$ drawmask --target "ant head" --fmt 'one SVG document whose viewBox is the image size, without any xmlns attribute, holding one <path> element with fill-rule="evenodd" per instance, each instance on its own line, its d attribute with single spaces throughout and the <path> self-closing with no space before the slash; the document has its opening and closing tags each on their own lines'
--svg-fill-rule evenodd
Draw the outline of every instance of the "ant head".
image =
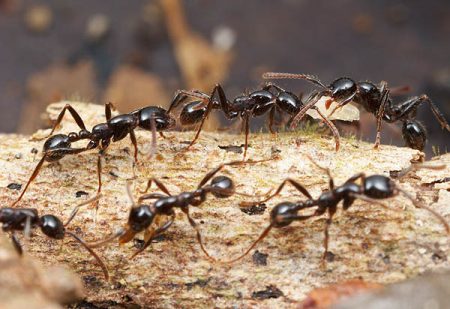
<svg viewBox="0 0 450 309">
<path fill-rule="evenodd" d="M 293 221 L 293 216 L 297 215 L 298 208 L 296 204 L 288 202 L 282 202 L 274 207 L 271 212 L 271 224 L 275 227 L 282 227 L 290 225 L 294 220 Z"/>
<path fill-rule="evenodd" d="M 396 186 L 394 181 L 388 177 L 380 175 L 374 175 L 368 177 L 364 179 L 363 184 L 363 193 L 368 197 L 375 199 L 382 199 L 392 197 L 397 194 Z"/>
<path fill-rule="evenodd" d="M 61 220 L 55 216 L 53 215 L 45 215 L 40 218 L 40 221 L 39 225 L 41 229 L 44 234 L 51 238 L 58 239 L 63 239 L 65 235 L 65 229 L 63 224 Z"/>
<path fill-rule="evenodd" d="M 233 183 L 232 179 L 226 176 L 217 176 L 212 179 L 210 185 L 212 189 L 211 188 L 211 193 L 215 196 L 219 198 L 225 198 L 233 195 L 235 191 L 234 183 Z"/>
<path fill-rule="evenodd" d="M 0 223 L 6 223 L 12 220 L 14 213 L 14 209 L 12 208 L 4 208 L 0 209 Z"/>
<path fill-rule="evenodd" d="M 330 84 L 329 88 L 331 92 L 331 96 L 332 96 L 334 100 L 339 101 L 337 102 L 347 99 L 355 94 L 357 90 L 357 84 L 352 79 L 344 77 L 335 80 Z"/>
<path fill-rule="evenodd" d="M 407 120 L 403 122 L 402 132 L 403 138 L 405 142 L 408 147 L 422 151 L 425 147 L 427 136 L 425 127 L 417 120 Z"/>
<path fill-rule="evenodd" d="M 152 122 L 153 120 L 157 131 L 163 131 L 174 127 L 176 123 L 175 119 L 169 114 L 168 114 L 166 110 L 160 107 L 153 106 L 149 106 L 138 110 L 139 122 L 139 127 L 140 127 L 146 130 L 152 130 Z"/>
<path fill-rule="evenodd" d="M 149 226 L 150 226 L 154 218 L 155 214 L 150 208 L 150 206 L 146 205 L 138 205 L 138 206 L 131 208 L 128 220 L 128 225 L 133 231 L 138 232 L 142 231 L 148 227 Z"/>
</svg>

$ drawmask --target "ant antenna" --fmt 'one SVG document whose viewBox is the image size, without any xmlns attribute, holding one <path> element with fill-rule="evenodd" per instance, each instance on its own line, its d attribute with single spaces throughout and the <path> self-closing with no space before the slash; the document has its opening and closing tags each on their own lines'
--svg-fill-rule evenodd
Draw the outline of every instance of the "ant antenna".
<svg viewBox="0 0 450 309">
<path fill-rule="evenodd" d="M 237 257 L 230 260 L 222 261 L 223 260 L 216 261 L 222 264 L 231 264 L 243 258 L 260 242 L 266 237 L 272 228 L 274 224 L 270 224 L 267 228 L 265 228 L 263 232 L 260 235 L 244 253 Z"/>
<path fill-rule="evenodd" d="M 80 208 L 84 206 L 88 205 L 99 200 L 101 198 L 102 194 L 100 193 L 99 192 L 96 196 L 83 202 L 79 204 L 73 209 L 69 218 L 65 224 L 64 223 L 64 227 L 68 226 L 77 214 Z"/>
<path fill-rule="evenodd" d="M 137 207 L 136 206 L 135 201 L 132 188 L 131 187 L 132 183 L 131 181 L 127 181 L 126 190 L 127 190 L 127 194 L 132 205 L 131 208 Z"/>
<path fill-rule="evenodd" d="M 263 80 L 264 79 L 304 79 L 317 85 L 327 90 L 328 90 L 328 87 L 323 84 L 317 77 L 310 75 L 305 74 L 287 73 L 271 72 L 267 72 L 262 75 Z"/>
<path fill-rule="evenodd" d="M 109 274 L 108 270 L 106 266 L 101 259 L 91 248 L 88 244 L 75 234 L 71 232 L 67 231 L 65 233 L 73 238 L 83 246 L 96 260 L 99 265 L 102 269 L 104 276 L 107 281 L 109 281 Z"/>
<path fill-rule="evenodd" d="M 402 170 L 398 173 L 397 178 L 401 178 L 407 175 L 409 172 L 414 171 L 421 169 L 441 170 L 446 168 L 446 164 L 436 165 L 424 163 L 415 163 L 417 164 L 412 164 L 408 167 Z"/>
<path fill-rule="evenodd" d="M 88 243 L 88 245 L 90 248 L 94 248 L 101 247 L 113 241 L 117 238 L 125 234 L 125 232 L 126 232 L 124 228 L 119 228 L 116 232 L 112 234 L 108 237 L 107 238 L 94 243 Z"/>
</svg>

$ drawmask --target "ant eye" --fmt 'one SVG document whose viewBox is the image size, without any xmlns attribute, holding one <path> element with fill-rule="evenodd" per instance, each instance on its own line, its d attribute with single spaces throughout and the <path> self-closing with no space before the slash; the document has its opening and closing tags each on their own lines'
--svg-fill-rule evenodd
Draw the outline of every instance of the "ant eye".
<svg viewBox="0 0 450 309">
<path fill-rule="evenodd" d="M 344 100 L 350 97 L 356 93 L 357 89 L 356 83 L 351 79 L 347 78 L 340 78 L 331 83 L 332 84 L 328 87 L 330 88 L 332 97 L 337 101 Z"/>
</svg>

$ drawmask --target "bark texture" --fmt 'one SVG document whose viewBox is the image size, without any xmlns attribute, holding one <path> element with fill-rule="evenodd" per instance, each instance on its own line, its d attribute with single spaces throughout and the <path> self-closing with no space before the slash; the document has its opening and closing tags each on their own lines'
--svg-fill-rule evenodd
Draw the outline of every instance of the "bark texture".
<svg viewBox="0 0 450 309">
<path fill-rule="evenodd" d="M 86 287 L 87 301 L 104 306 L 136 304 L 151 307 L 190 307 L 233 306 L 290 307 L 302 301 L 313 288 L 356 278 L 383 284 L 401 281 L 429 271 L 449 269 L 449 239 L 440 223 L 425 210 L 417 209 L 405 198 L 397 197 L 386 202 L 392 212 L 360 200 L 346 212 L 339 211 L 330 230 L 330 250 L 333 254 L 333 261 L 321 266 L 324 216 L 275 230 L 246 258 L 232 266 L 213 264 L 204 257 L 196 241 L 195 234 L 182 213 L 178 213 L 175 224 L 145 252 L 131 260 L 137 242 L 120 246 L 115 243 L 97 250 L 109 266 L 113 281 L 105 283 L 99 268 L 88 254 L 74 242 L 66 240 L 62 246 L 37 233 L 25 248 L 27 255 L 37 257 L 46 264 L 62 263 L 69 266 L 81 276 Z M 204 174 L 221 163 L 241 159 L 243 154 L 219 146 L 242 145 L 243 135 L 203 132 L 196 145 L 188 152 L 181 151 L 193 136 L 193 132 L 168 132 L 165 139 L 158 138 L 158 154 L 149 160 L 147 152 L 151 139 L 150 132 L 138 131 L 137 136 L 140 149 L 138 165 L 133 169 L 132 147 L 129 139 L 112 144 L 105 155 L 103 174 L 104 187 L 96 223 L 93 210 L 88 208 L 81 211 L 69 228 L 88 241 L 101 239 L 126 223 L 130 204 L 126 191 L 126 181 L 133 180 L 135 196 L 144 189 L 147 179 L 154 176 L 164 182 L 172 193 L 194 190 Z M 373 151 L 373 144 L 350 138 L 343 138 L 340 151 L 335 153 L 333 137 L 309 131 L 269 134 L 251 134 L 248 157 L 255 160 L 277 157 L 269 162 L 226 168 L 222 172 L 235 180 L 237 190 L 250 194 L 262 194 L 277 186 L 287 177 L 297 179 L 316 197 L 329 186 L 326 174 L 311 163 L 305 155 L 313 157 L 321 166 L 329 167 L 338 186 L 355 173 L 392 175 L 409 166 L 411 162 L 423 160 L 423 156 L 419 151 L 385 145 L 378 151 Z M 268 224 L 270 211 L 279 201 L 304 199 L 289 185 L 279 197 L 262 207 L 244 211 L 239 206 L 240 202 L 252 198 L 237 196 L 226 199 L 211 198 L 199 208 L 192 207 L 191 214 L 199 223 L 207 247 L 214 257 L 227 259 L 243 252 Z M 18 207 L 35 207 L 43 214 L 48 212 L 66 219 L 75 205 L 93 196 L 97 187 L 96 165 L 97 152 L 65 157 L 57 164 L 46 164 Z M 2 205 L 7 206 L 18 196 L 19 191 L 7 188 L 10 183 L 25 184 L 41 156 L 42 140 L 50 131 L 42 130 L 32 136 L 0 135 L 0 182 Z M 438 164 L 447 163 L 445 170 L 421 170 L 411 173 L 397 181 L 400 186 L 450 220 L 450 154 L 431 159 Z M 97 105 L 69 102 L 80 112 L 88 127 L 104 121 L 104 109 Z M 79 131 L 72 118 L 67 114 L 59 132 Z M 53 120 L 67 101 L 50 105 L 47 110 Z"/>
</svg>

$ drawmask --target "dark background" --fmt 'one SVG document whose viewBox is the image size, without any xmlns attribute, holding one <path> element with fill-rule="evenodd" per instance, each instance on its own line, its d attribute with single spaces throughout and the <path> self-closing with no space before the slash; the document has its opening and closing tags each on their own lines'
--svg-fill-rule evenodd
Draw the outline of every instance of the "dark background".
<svg viewBox="0 0 450 309">
<path fill-rule="evenodd" d="M 450 120 L 450 3 L 446 0 L 424 1 L 353 1 L 347 0 L 325 1 L 288 0 L 280 1 L 259 0 L 231 1 L 196 0 L 183 2 L 184 12 L 188 23 L 193 30 L 210 42 L 216 27 L 228 27 L 236 36 L 232 50 L 234 57 L 229 69 L 229 75 L 223 83 L 230 97 L 257 86 L 261 82 L 260 74 L 265 71 L 281 71 L 317 74 L 326 84 L 341 76 L 349 76 L 357 80 L 388 81 L 391 86 L 408 85 L 412 87 L 411 95 L 427 93 Z M 20 128 L 20 123 L 39 117 L 38 109 L 23 115 L 25 105 L 35 101 L 29 87 L 30 77 L 58 61 L 71 67 L 84 58 L 93 62 L 98 92 L 87 99 L 100 101 L 102 97 L 98 95 L 108 84 L 111 74 L 122 64 L 129 63 L 160 77 L 170 96 L 175 90 L 184 86 L 163 17 L 155 13 L 155 20 L 143 28 L 143 7 L 150 3 L 158 6 L 158 1 L 88 0 L 66 1 L 57 0 L 41 1 L 0 0 L 0 132 L 27 131 Z M 427 107 L 422 107 L 419 118 L 425 121 L 431 137 L 430 145 L 440 145 L 440 152 L 447 151 L 450 133 L 442 131 Z M 31 30 L 25 19 L 26 13 L 36 5 L 43 5 L 52 12 L 50 26 L 42 32 Z M 95 14 L 104 14 L 110 21 L 109 34 L 94 42 L 86 40 L 86 23 Z M 387 128 L 382 141 L 402 144 L 398 130 Z M 297 92 L 310 90 L 309 84 L 299 81 L 290 81 L 281 83 Z M 361 123 L 361 132 L 369 132 L 373 127 L 374 117 L 364 116 Z M 148 104 L 163 104 L 154 98 L 148 93 Z M 366 134 L 365 138 L 371 139 L 374 134 Z"/>
</svg>

